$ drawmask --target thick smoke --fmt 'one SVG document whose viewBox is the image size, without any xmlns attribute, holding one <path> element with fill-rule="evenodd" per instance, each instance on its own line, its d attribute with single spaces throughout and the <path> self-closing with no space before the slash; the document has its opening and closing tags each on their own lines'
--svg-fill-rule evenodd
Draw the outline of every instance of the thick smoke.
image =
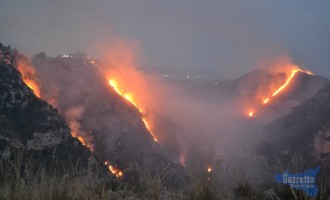
<svg viewBox="0 0 330 200">
<path fill-rule="evenodd" d="M 134 167 L 136 162 L 140 165 L 149 167 L 153 166 L 154 170 L 164 169 L 168 165 L 169 161 L 162 156 L 160 152 L 153 150 L 153 141 L 145 125 L 142 120 L 141 115 L 136 107 L 118 94 L 109 84 L 109 78 L 118 78 L 119 76 L 114 73 L 115 68 L 122 69 L 127 69 L 126 73 L 131 75 L 123 83 L 128 84 L 132 84 L 131 79 L 138 80 L 142 83 L 142 79 L 137 77 L 138 73 L 133 70 L 134 54 L 130 53 L 131 46 L 123 46 L 123 42 L 119 42 L 112 47 L 119 50 L 112 50 L 109 52 L 115 52 L 107 58 L 115 62 L 103 62 L 95 60 L 83 53 L 79 53 L 59 56 L 55 58 L 48 57 L 44 54 L 39 54 L 33 58 L 33 62 L 40 78 L 42 94 L 42 98 L 48 101 L 53 101 L 53 104 L 65 118 L 71 130 L 73 136 L 77 138 L 93 150 L 100 158 L 104 162 L 106 161 L 115 167 L 124 170 L 124 173 L 128 173 Z M 121 77 L 116 81 L 121 82 L 125 77 Z M 134 86 L 138 89 L 138 84 Z"/>
<path fill-rule="evenodd" d="M 146 118 L 150 120 L 151 126 L 159 141 L 159 145 L 165 148 L 166 151 L 175 152 L 171 155 L 173 160 L 185 165 L 188 160 L 196 156 L 203 158 L 207 157 L 211 150 L 215 150 L 219 158 L 224 159 L 231 165 L 235 164 L 244 157 L 249 147 L 249 139 L 253 138 L 255 130 L 255 125 L 245 114 L 245 102 L 236 95 L 233 96 L 229 91 L 222 89 L 226 85 L 214 86 L 214 82 L 203 80 L 178 79 L 169 77 L 164 78 L 163 74 L 156 74 L 143 72 L 130 63 L 117 63 L 117 67 L 112 67 L 108 72 L 108 77 L 116 79 L 123 90 L 131 94 L 144 111 Z"/>
<path fill-rule="evenodd" d="M 215 81 L 203 80 L 193 77 L 180 79 L 172 78 L 163 74 L 155 74 L 143 72 L 133 67 L 123 67 L 113 68 L 110 74 L 117 78 L 119 83 L 125 90 L 130 92 L 139 103 L 151 121 L 155 133 L 159 139 L 159 145 L 164 147 L 167 151 L 174 152 L 172 159 L 186 166 L 190 159 L 197 156 L 202 160 L 207 157 L 214 150 L 218 158 L 224 161 L 234 175 L 238 170 L 237 179 L 247 176 L 258 177 L 258 173 L 265 172 L 264 160 L 258 160 L 254 148 L 262 141 L 263 127 L 268 123 L 291 111 L 291 109 L 314 95 L 327 81 L 314 81 L 313 75 L 298 74 L 284 94 L 272 99 L 271 106 L 262 106 L 262 100 L 269 96 L 282 85 L 291 74 L 292 70 L 298 68 L 288 56 L 283 56 L 275 59 L 261 62 L 257 69 L 234 81 Z M 299 91 L 303 96 L 295 96 L 302 82 L 307 82 L 306 88 L 314 88 L 306 92 Z M 258 109 L 258 118 L 251 118 L 246 115 L 249 108 Z M 292 92 L 292 96 L 286 95 Z"/>
</svg>

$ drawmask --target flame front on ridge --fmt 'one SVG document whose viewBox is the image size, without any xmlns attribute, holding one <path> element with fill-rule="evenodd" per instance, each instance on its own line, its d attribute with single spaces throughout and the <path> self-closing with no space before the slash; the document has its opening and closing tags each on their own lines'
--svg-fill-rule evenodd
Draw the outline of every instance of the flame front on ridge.
<svg viewBox="0 0 330 200">
<path fill-rule="evenodd" d="M 266 105 L 267 104 L 271 102 L 272 98 L 282 93 L 290 84 L 297 73 L 299 72 L 311 75 L 315 75 L 311 72 L 306 70 L 303 70 L 295 66 L 295 68 L 291 70 L 290 74 L 282 85 L 273 92 L 270 97 L 267 97 L 262 100 L 262 104 Z M 248 114 L 249 117 L 255 117 L 255 111 L 249 111 Z"/>
<path fill-rule="evenodd" d="M 27 64 L 22 61 L 19 60 L 17 65 L 17 69 L 19 70 L 22 75 L 22 78 L 25 83 L 34 93 L 39 99 L 41 96 L 40 88 L 38 84 L 37 76 L 36 72 L 34 68 Z"/>
<path fill-rule="evenodd" d="M 158 140 L 153 132 L 149 122 L 145 115 L 144 111 L 143 110 L 139 105 L 135 99 L 134 98 L 132 93 L 127 93 L 121 90 L 116 80 L 112 79 L 110 79 L 108 80 L 110 85 L 118 94 L 126 99 L 137 109 L 138 109 L 141 114 L 142 118 L 142 121 L 155 142 L 158 142 Z"/>
</svg>

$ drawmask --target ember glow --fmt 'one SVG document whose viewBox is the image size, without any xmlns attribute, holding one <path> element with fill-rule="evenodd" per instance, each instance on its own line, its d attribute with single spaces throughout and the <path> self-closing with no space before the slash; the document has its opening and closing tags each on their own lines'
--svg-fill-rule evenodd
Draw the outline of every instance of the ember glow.
<svg viewBox="0 0 330 200">
<path fill-rule="evenodd" d="M 283 84 L 274 90 L 274 92 L 272 92 L 270 97 L 267 97 L 262 100 L 262 104 L 264 104 L 265 105 L 270 103 L 273 97 L 277 96 L 284 92 L 285 90 L 290 84 L 294 78 L 295 76 L 298 72 L 307 74 L 311 75 L 315 75 L 311 72 L 306 70 L 303 70 L 295 66 L 295 68 L 290 71 L 289 74 L 286 79 L 284 83 L 285 84 Z M 253 117 L 255 116 L 255 112 L 254 111 L 250 111 L 248 114 L 249 117 Z"/>
<path fill-rule="evenodd" d="M 108 168 L 110 172 L 118 178 L 123 176 L 124 175 L 122 171 L 114 167 L 110 164 L 109 163 L 108 161 L 105 161 L 104 165 L 108 167 L 106 168 Z"/>
<path fill-rule="evenodd" d="M 83 137 L 79 136 L 77 137 L 76 137 L 83 145 L 89 148 L 91 149 L 89 150 L 92 150 L 87 144 L 84 139 Z"/>
<path fill-rule="evenodd" d="M 89 145 L 88 145 L 86 141 L 82 136 L 78 136 L 76 132 L 75 134 L 75 132 L 71 130 L 71 133 L 72 137 L 76 138 L 84 145 L 82 146 L 86 146 L 88 148 L 92 151 L 93 151 L 93 148 Z"/>
<path fill-rule="evenodd" d="M 78 139 L 83 145 L 84 146 L 91 150 L 92 151 L 94 151 L 93 146 L 91 142 L 88 142 L 87 136 L 85 139 L 82 134 L 78 135 L 75 131 L 80 131 L 76 128 L 71 126 L 73 125 L 70 124 L 75 124 L 75 122 L 69 122 L 69 126 L 71 131 L 71 136 Z"/>
<path fill-rule="evenodd" d="M 210 167 L 208 167 L 207 172 L 210 173 L 212 172 L 212 168 Z"/>
<path fill-rule="evenodd" d="M 270 99 L 269 98 L 265 98 L 267 99 L 264 99 L 263 103 L 265 104 L 269 103 Z"/>
<path fill-rule="evenodd" d="M 254 113 L 255 112 L 251 111 L 248 113 L 249 117 L 254 117 Z"/>
<path fill-rule="evenodd" d="M 144 109 L 142 109 L 134 98 L 133 94 L 131 93 L 124 92 L 119 86 L 116 80 L 113 79 L 109 79 L 109 83 L 112 88 L 121 96 L 128 100 L 134 107 L 138 109 L 141 114 L 143 123 L 155 142 L 158 142 L 158 140 L 155 135 L 153 131 L 149 121 L 147 118 L 145 112 L 144 114 Z"/>
<path fill-rule="evenodd" d="M 113 175 L 114 174 L 116 177 L 120 177 L 123 176 L 123 172 L 122 171 L 117 169 L 110 165 L 109 164 L 109 169 Z"/>
</svg>

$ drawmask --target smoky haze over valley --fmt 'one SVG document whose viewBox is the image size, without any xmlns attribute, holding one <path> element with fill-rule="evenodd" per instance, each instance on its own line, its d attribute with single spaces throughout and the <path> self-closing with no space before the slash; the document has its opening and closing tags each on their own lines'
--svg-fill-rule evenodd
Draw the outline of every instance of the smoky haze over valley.
<svg viewBox="0 0 330 200">
<path fill-rule="evenodd" d="M 70 0 L 50 1 L 36 0 L 26 1 L 22 0 L 8 1 L 2 0 L 0 4 L 0 27 L 1 42 L 19 49 L 30 56 L 43 51 L 50 56 L 81 51 L 89 54 L 94 57 L 108 60 L 111 53 L 111 47 L 123 41 L 129 44 L 136 54 L 140 66 L 155 69 L 199 71 L 205 71 L 209 73 L 219 73 L 219 78 L 236 78 L 248 71 L 261 67 L 268 67 L 266 63 L 279 57 L 286 56 L 291 57 L 294 62 L 300 66 L 309 69 L 318 74 L 330 76 L 328 51 L 330 51 L 330 24 L 329 20 L 330 2 L 325 0 L 318 1 L 294 0 L 264 1 L 260 0 L 246 1 L 242 0 L 238 1 L 197 1 L 153 1 L 149 0 L 133 1 L 114 0 L 110 1 L 101 0 L 91 1 L 84 0 L 78 1 Z"/>
<path fill-rule="evenodd" d="M 153 199 L 244 200 L 297 200 L 302 199 L 329 200 L 330 192 L 330 36 L 330 1 L 284 0 L 221 0 L 168 0 L 164 1 L 144 0 L 127 1 L 123 0 L 11 0 L 0 0 L 0 199 L 88 199 Z M 306 176 L 310 170 L 315 172 L 316 183 L 294 186 L 284 181 L 284 173 L 293 177 Z"/>
</svg>

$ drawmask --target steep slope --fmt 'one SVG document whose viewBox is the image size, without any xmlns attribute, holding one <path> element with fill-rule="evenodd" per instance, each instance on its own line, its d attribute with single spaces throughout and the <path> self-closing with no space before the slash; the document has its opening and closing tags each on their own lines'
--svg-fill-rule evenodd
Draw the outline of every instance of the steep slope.
<svg viewBox="0 0 330 200">
<path fill-rule="evenodd" d="M 0 44 L 0 156 L 4 159 L 11 159 L 14 152 L 20 151 L 27 155 L 27 157 L 32 156 L 43 163 L 55 165 L 60 169 L 64 166 L 68 166 L 79 161 L 77 167 L 86 169 L 92 167 L 100 168 L 101 164 L 95 157 L 90 150 L 85 147 L 76 139 L 71 136 L 70 131 L 64 119 L 59 114 L 56 109 L 41 99 L 37 98 L 33 92 L 22 80 L 21 74 L 17 70 L 17 64 L 14 56 L 17 52 L 9 47 L 6 47 Z"/>
<path fill-rule="evenodd" d="M 108 161 L 113 166 L 122 170 L 124 174 L 124 178 L 131 178 L 136 171 L 136 165 L 143 167 L 155 174 L 171 174 L 171 179 L 167 183 L 174 185 L 181 181 L 176 176 L 181 176 L 184 174 L 181 166 L 166 158 L 166 153 L 160 150 L 157 143 L 153 141 L 151 136 L 142 120 L 141 114 L 137 108 L 124 98 L 117 93 L 109 84 L 103 72 L 103 68 L 85 54 L 79 53 L 55 57 L 54 58 L 48 57 L 44 54 L 39 54 L 33 58 L 33 63 L 38 74 L 41 87 L 41 94 L 47 101 L 52 102 L 64 117 L 70 126 L 70 128 L 75 130 L 76 134 L 82 138 L 104 162 Z"/>
<path fill-rule="evenodd" d="M 328 84 L 320 90 L 315 96 L 298 106 L 294 108 L 292 112 L 269 124 L 266 128 L 263 136 L 264 138 L 263 144 L 258 149 L 259 153 L 270 158 L 280 157 L 286 160 L 290 159 L 294 152 L 301 152 L 305 160 L 311 164 L 312 163 L 329 159 L 330 153 L 330 139 L 329 135 L 330 129 L 329 130 L 330 116 L 330 84 Z"/>
<path fill-rule="evenodd" d="M 287 81 L 289 74 L 284 68 L 283 71 L 261 70 L 254 70 L 233 81 L 229 81 L 219 86 L 219 91 L 222 96 L 228 96 L 233 101 L 237 101 L 243 107 L 242 110 L 246 109 L 245 113 L 247 116 L 248 110 L 254 110 L 256 113 L 256 118 L 253 120 L 259 120 L 268 123 L 288 113 L 296 106 L 311 98 L 322 88 L 329 83 L 329 79 L 321 76 L 302 72 L 297 72 L 287 86 L 279 94 L 274 97 L 272 97 L 270 102 L 264 103 L 264 99 L 271 96 L 273 92 L 279 89 Z"/>
</svg>

